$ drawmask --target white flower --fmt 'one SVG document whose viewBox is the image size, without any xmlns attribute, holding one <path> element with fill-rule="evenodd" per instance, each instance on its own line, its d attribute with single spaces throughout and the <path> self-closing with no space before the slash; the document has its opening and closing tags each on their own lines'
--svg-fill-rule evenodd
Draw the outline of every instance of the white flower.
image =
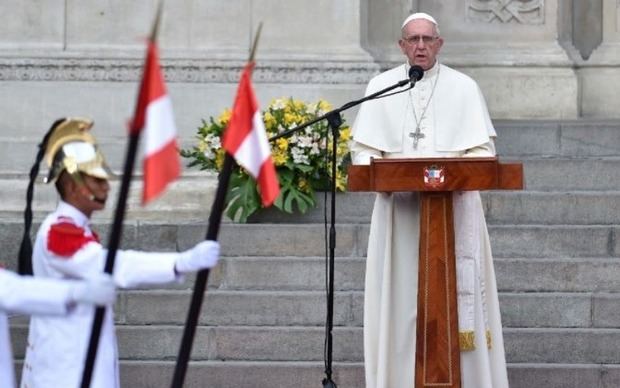
<svg viewBox="0 0 620 388">
<path fill-rule="evenodd" d="M 203 153 L 205 157 L 209 160 L 211 160 L 215 158 L 215 152 L 214 154 L 213 149 L 207 148 Z"/>
<path fill-rule="evenodd" d="M 308 165 L 310 164 L 308 156 L 305 153 L 302 149 L 297 147 L 293 147 L 291 150 L 291 155 L 292 153 L 294 163 L 299 164 L 303 164 Z"/>
<path fill-rule="evenodd" d="M 271 105 L 272 108 L 275 109 L 284 109 L 286 105 L 286 100 L 284 99 L 275 99 Z"/>
<path fill-rule="evenodd" d="M 213 149 L 217 149 L 221 148 L 221 141 L 219 136 L 212 134 L 207 134 L 205 137 L 205 141 L 209 146 L 209 147 Z"/>
<path fill-rule="evenodd" d="M 312 147 L 313 143 L 313 141 L 312 136 L 300 136 L 298 139 L 298 146 L 300 147 L 307 148 Z"/>
</svg>

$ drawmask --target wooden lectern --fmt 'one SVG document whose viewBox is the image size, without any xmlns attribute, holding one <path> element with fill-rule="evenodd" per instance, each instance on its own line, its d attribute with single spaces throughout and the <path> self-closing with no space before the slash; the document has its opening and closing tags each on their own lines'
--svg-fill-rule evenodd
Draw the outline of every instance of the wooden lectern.
<svg viewBox="0 0 620 388">
<path fill-rule="evenodd" d="M 496 157 L 488 158 L 372 159 L 370 166 L 350 166 L 348 173 L 348 191 L 401 192 L 420 191 L 420 228 L 417 321 L 417 337 L 415 371 L 415 388 L 461 388 L 456 278 L 452 197 L 452 191 L 477 190 L 519 190 L 523 188 L 523 168 L 521 163 L 500 163 Z"/>
</svg>

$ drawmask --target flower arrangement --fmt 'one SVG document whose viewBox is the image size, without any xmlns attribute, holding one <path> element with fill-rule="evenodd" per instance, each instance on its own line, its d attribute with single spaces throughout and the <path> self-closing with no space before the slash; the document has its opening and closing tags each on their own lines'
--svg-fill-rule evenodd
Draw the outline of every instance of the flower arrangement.
<svg viewBox="0 0 620 388">
<path fill-rule="evenodd" d="M 296 210 L 304 214 L 308 209 L 316 206 L 315 191 L 320 190 L 327 190 L 330 186 L 332 172 L 331 161 L 332 137 L 328 136 L 329 126 L 326 120 L 322 120 L 288 137 L 279 138 L 271 143 L 272 158 L 276 168 L 282 192 L 273 205 L 282 211 L 290 214 Z M 308 104 L 292 98 L 280 98 L 272 101 L 262 116 L 269 139 L 279 134 L 297 127 L 322 115 L 332 109 L 329 103 L 323 100 Z M 190 159 L 189 166 L 199 166 L 201 170 L 221 171 L 223 164 L 225 153 L 221 145 L 221 137 L 230 119 L 232 113 L 230 109 L 225 109 L 217 119 L 203 120 L 197 135 L 198 144 L 192 148 L 181 151 L 182 156 Z M 227 204 L 226 214 L 234 221 L 246 222 L 248 217 L 261 209 L 261 203 L 254 179 L 238 166 L 232 173 L 226 200 Z M 346 185 L 346 168 L 349 162 L 349 152 L 347 144 L 351 134 L 350 128 L 343 121 L 337 144 L 336 190 L 344 192 Z"/>
</svg>

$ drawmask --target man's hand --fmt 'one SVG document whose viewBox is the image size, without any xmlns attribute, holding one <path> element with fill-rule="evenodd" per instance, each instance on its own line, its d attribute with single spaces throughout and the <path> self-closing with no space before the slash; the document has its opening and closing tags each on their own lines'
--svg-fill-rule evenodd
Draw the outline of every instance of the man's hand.
<svg viewBox="0 0 620 388">
<path fill-rule="evenodd" d="M 220 244 L 216 241 L 207 240 L 200 243 L 191 249 L 181 253 L 175 264 L 175 270 L 179 273 L 193 272 L 214 267 L 218 263 L 220 250 Z"/>
<path fill-rule="evenodd" d="M 102 306 L 107 305 L 111 305 L 115 302 L 116 296 L 116 287 L 111 276 L 104 273 L 102 273 L 95 276 L 74 282 L 76 283 L 72 288 L 70 294 L 70 303 L 84 303 Z"/>
</svg>

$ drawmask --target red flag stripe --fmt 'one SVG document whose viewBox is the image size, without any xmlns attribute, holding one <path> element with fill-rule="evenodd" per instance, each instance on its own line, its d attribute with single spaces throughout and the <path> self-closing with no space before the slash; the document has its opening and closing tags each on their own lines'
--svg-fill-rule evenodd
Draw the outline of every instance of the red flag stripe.
<svg viewBox="0 0 620 388">
<path fill-rule="evenodd" d="M 257 181 L 261 191 L 260 193 L 263 206 L 269 206 L 276 200 L 280 192 L 279 182 L 275 168 L 270 155 L 268 159 L 263 163 L 260 170 Z"/>
</svg>

